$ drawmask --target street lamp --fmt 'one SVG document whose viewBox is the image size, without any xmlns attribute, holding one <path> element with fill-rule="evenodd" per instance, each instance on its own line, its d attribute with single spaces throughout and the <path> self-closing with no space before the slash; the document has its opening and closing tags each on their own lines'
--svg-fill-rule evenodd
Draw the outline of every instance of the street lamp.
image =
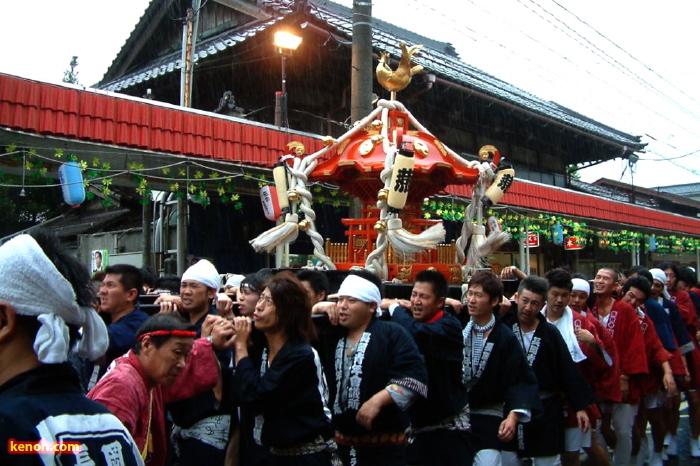
<svg viewBox="0 0 700 466">
<path fill-rule="evenodd" d="M 282 88 L 281 92 L 276 92 L 275 121 L 275 125 L 282 127 L 288 127 L 287 108 L 286 75 L 286 57 L 299 47 L 302 41 L 301 37 L 287 31 L 275 31 L 273 42 L 280 54 L 281 60 L 281 68 Z"/>
</svg>

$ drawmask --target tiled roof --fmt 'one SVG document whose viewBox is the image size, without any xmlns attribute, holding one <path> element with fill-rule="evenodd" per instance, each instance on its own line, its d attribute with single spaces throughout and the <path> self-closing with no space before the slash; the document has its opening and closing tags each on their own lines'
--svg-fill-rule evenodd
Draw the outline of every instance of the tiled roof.
<svg viewBox="0 0 700 466">
<path fill-rule="evenodd" d="M 112 92 L 116 92 L 172 72 L 181 70 L 181 52 L 173 52 L 154 61 L 147 66 L 110 82 L 97 84 L 96 88 Z M 227 49 L 253 36 L 279 21 L 282 17 L 267 21 L 251 23 L 242 28 L 233 30 L 197 43 L 195 49 L 194 61 L 197 62 Z"/>
<path fill-rule="evenodd" d="M 619 202 L 584 193 L 537 183 L 516 180 L 501 201 L 501 205 L 524 208 L 545 213 L 552 213 L 584 219 L 602 221 L 648 229 L 681 233 L 696 236 L 700 235 L 700 219 L 693 218 L 664 212 L 650 208 L 628 203 Z M 449 186 L 447 192 L 459 196 L 471 196 L 471 187 L 465 186 Z"/>
<path fill-rule="evenodd" d="M 653 190 L 664 192 L 676 195 L 687 196 L 695 196 L 700 195 L 700 183 L 690 183 L 688 184 L 675 185 L 667 186 L 662 186 L 654 188 L 649 188 Z"/>
<path fill-rule="evenodd" d="M 85 234 L 99 231 L 112 225 L 123 219 L 134 215 L 130 209 L 120 209 L 86 214 L 84 213 L 70 212 L 62 218 L 45 226 L 45 229 L 63 238 L 72 237 L 79 234 Z"/>
<path fill-rule="evenodd" d="M 494 77 L 462 61 L 457 57 L 445 52 L 449 46 L 373 18 L 373 45 L 376 51 L 387 51 L 395 57 L 400 56 L 399 41 L 406 40 L 422 43 L 424 47 L 415 58 L 415 62 L 421 64 L 424 69 L 452 82 L 465 86 L 485 95 L 591 134 L 619 144 L 628 146 L 631 151 L 641 150 L 644 146 L 638 137 L 627 134 L 583 116 L 554 102 L 544 100 Z M 199 42 L 196 47 L 195 61 L 201 60 L 242 42 L 284 19 L 282 15 L 267 21 L 255 21 L 242 27 Z M 173 52 L 134 72 L 112 81 L 98 84 L 97 88 L 111 91 L 118 91 L 180 69 L 181 52 Z M 327 1 L 311 7 L 309 14 L 326 23 L 341 35 L 350 38 L 352 34 L 352 11 L 346 7 Z M 291 11 L 294 2 L 289 0 L 266 1 L 280 11 Z"/>
<path fill-rule="evenodd" d="M 577 190 L 586 193 L 620 202 L 626 203 L 630 201 L 630 197 L 628 192 L 619 190 L 609 186 L 587 183 L 575 180 L 571 180 L 571 186 Z M 636 204 L 648 207 L 657 207 L 658 203 L 644 198 L 640 199 L 636 199 Z"/>
<path fill-rule="evenodd" d="M 670 203 L 681 205 L 700 210 L 700 202 L 690 199 L 686 196 L 675 194 L 659 189 L 651 189 L 632 185 L 611 179 L 601 178 L 594 183 L 597 185 L 612 189 L 612 190 L 628 194 L 635 193 L 635 199 L 639 199 L 645 197 L 654 203 L 655 200 L 662 199 Z"/>
<path fill-rule="evenodd" d="M 414 60 L 426 69 L 451 81 L 479 91 L 503 101 L 537 113 L 543 116 L 557 120 L 590 133 L 599 135 L 616 142 L 636 147 L 640 145 L 639 139 L 587 118 L 553 102 L 543 100 L 506 82 L 496 78 L 474 67 L 455 57 L 426 45 L 419 52 Z M 351 9 L 329 2 L 323 6 L 312 10 L 312 14 L 331 25 L 348 37 L 352 37 L 352 28 Z M 395 57 L 400 57 L 399 39 L 404 39 L 405 33 L 396 34 L 381 28 L 388 23 L 376 22 L 373 32 L 373 46 L 380 51 L 386 51 Z M 414 35 L 416 41 L 425 41 L 420 36 Z M 396 29 L 394 25 L 389 27 Z"/>
</svg>

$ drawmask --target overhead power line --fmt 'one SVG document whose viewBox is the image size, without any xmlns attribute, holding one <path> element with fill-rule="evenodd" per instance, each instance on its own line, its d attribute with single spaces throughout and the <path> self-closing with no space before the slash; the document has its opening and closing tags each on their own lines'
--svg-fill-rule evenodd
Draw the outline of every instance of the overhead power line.
<svg viewBox="0 0 700 466">
<path fill-rule="evenodd" d="M 531 35 L 522 31 L 521 26 L 513 24 L 473 1 L 469 0 L 471 4 L 508 26 L 531 41 L 569 64 L 578 68 L 593 78 L 609 87 L 613 86 L 617 92 L 631 103 L 640 107 L 659 118 L 682 130 L 689 135 L 700 140 L 700 135 L 677 120 L 673 120 L 657 105 L 629 94 L 629 88 L 621 88 L 613 83 L 608 79 L 604 79 L 590 72 L 590 70 L 568 57 L 564 57 L 558 52 Z M 623 64 L 618 60 L 612 63 L 610 58 L 603 57 L 600 52 L 584 46 L 587 51 L 615 68 L 617 72 L 622 72 L 621 68 L 628 71 L 623 73 L 629 79 L 633 79 L 638 84 L 647 83 L 643 86 L 647 91 L 651 91 L 657 98 L 661 98 L 670 104 L 682 110 L 685 114 L 694 118 L 699 118 L 698 114 L 689 110 L 680 103 L 657 89 Z M 622 114 L 628 115 L 633 120 L 642 121 L 650 127 L 658 126 L 658 120 L 649 120 L 650 115 L 646 115 L 642 112 L 629 113 L 635 109 L 629 107 L 621 108 L 609 102 L 604 102 L 604 108 L 599 100 L 594 103 L 584 98 L 591 105 L 597 107 L 600 111 L 609 115 L 617 121 Z M 454 15 L 450 17 L 430 6 L 415 0 L 411 0 L 423 10 L 433 12 L 446 21 L 446 26 L 458 33 L 463 30 L 463 25 L 459 24 L 460 28 L 453 28 L 452 24 L 457 24 Z M 499 50 L 513 53 L 508 47 L 490 38 L 488 34 L 480 32 L 478 37 L 481 42 L 485 41 L 496 44 Z M 545 78 L 547 82 L 561 88 L 566 79 L 556 74 L 555 70 L 547 68 L 544 74 L 558 78 L 557 82 Z M 548 21 L 549 27 L 554 26 L 556 30 L 567 35 L 570 40 L 575 40 L 579 45 L 583 45 L 580 40 L 576 40 L 560 28 Z M 497 25 L 491 25 L 486 31 L 499 31 L 499 37 L 503 34 Z M 541 15 L 528 8 L 533 14 L 537 14 L 540 20 L 547 21 Z M 542 66 L 528 59 L 526 60 L 544 71 Z M 583 38 L 581 34 L 566 26 L 569 30 L 573 31 L 577 36 Z M 543 73 L 536 73 L 538 77 L 543 78 Z M 516 56 L 522 62 L 522 56 Z M 591 40 L 585 39 L 589 44 Z M 608 53 L 606 57 L 612 57 Z M 470 40 L 474 39 L 469 35 Z M 548 16 L 552 14 L 547 12 Z M 471 33 L 475 31 L 470 29 Z"/>
<path fill-rule="evenodd" d="M 689 99 L 698 104 L 700 104 L 700 102 L 684 91 L 676 86 L 650 67 L 632 55 L 613 41 L 573 13 L 559 3 L 555 0 L 550 0 L 562 9 L 573 16 L 583 24 L 588 27 L 615 47 L 638 63 L 652 73 Z"/>
</svg>

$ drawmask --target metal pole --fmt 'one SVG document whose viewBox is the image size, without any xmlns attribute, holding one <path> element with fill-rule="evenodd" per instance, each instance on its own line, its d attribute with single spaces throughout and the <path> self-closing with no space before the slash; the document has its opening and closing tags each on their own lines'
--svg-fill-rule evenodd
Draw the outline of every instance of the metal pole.
<svg viewBox="0 0 700 466">
<path fill-rule="evenodd" d="M 186 199 L 178 199 L 177 204 L 178 213 L 177 224 L 177 273 L 180 277 L 184 273 L 187 267 L 186 262 L 187 232 L 187 200 Z"/>
<path fill-rule="evenodd" d="M 373 69 L 372 46 L 372 3 L 368 0 L 353 0 L 353 15 L 351 79 L 351 122 L 357 122 L 372 112 Z M 361 201 L 357 198 L 352 198 L 350 205 L 350 217 L 355 218 L 361 218 L 363 206 Z"/>
<path fill-rule="evenodd" d="M 528 239 L 522 240 L 522 238 L 519 242 L 519 251 L 520 269 L 524 271 L 525 269 L 525 243 Z"/>
<path fill-rule="evenodd" d="M 282 111 L 283 101 L 282 93 L 283 92 L 279 91 L 275 93 L 275 103 L 274 124 L 278 127 L 282 127 L 283 116 L 283 109 Z"/>
<path fill-rule="evenodd" d="M 182 65 L 183 73 L 181 77 L 181 106 L 187 107 L 191 107 L 191 99 L 193 75 L 193 65 L 199 14 L 201 6 L 200 0 L 192 0 L 192 8 L 187 10 L 187 18 L 183 34 L 183 60 Z M 187 198 L 178 200 L 177 243 L 177 270 L 178 275 L 182 275 L 186 268 L 187 234 Z"/>
<path fill-rule="evenodd" d="M 141 239 L 142 243 L 142 266 L 154 270 L 153 249 L 152 247 L 153 243 L 153 209 L 150 202 L 142 206 L 142 235 Z"/>
<path fill-rule="evenodd" d="M 284 245 L 280 244 L 276 246 L 275 251 L 275 267 L 279 269 L 283 266 L 284 262 Z M 284 221 L 284 220 L 281 216 L 277 221 L 277 225 L 281 225 Z"/>
<path fill-rule="evenodd" d="M 526 243 L 525 252 L 526 260 L 525 267 L 523 271 L 526 275 L 530 275 L 530 257 L 529 234 L 529 224 L 526 220 L 525 225 L 525 233 Z"/>
<path fill-rule="evenodd" d="M 284 53 L 281 53 L 281 63 L 282 85 L 282 93 L 281 97 L 282 101 L 282 127 L 287 128 L 289 127 L 288 120 L 288 107 L 286 84 L 286 57 Z"/>
</svg>

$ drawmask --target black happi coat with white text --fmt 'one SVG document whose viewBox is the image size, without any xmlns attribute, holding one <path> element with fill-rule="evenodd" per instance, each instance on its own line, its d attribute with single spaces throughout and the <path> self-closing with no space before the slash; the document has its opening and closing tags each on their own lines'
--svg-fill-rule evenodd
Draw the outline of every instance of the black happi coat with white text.
<svg viewBox="0 0 700 466">
<path fill-rule="evenodd" d="M 404 328 L 391 322 L 381 321 L 373 318 L 360 339 L 353 357 L 348 378 L 344 376 L 345 353 L 349 345 L 346 337 L 340 338 L 336 350 L 336 393 L 333 408 L 333 426 L 340 432 L 347 435 L 366 434 L 367 430 L 356 422 L 356 415 L 361 406 L 374 395 L 392 383 L 405 387 L 423 397 L 427 396 L 427 373 L 424 361 L 413 338 Z M 410 421 L 407 413 L 402 411 L 393 403 L 382 408 L 372 424 L 372 432 L 404 432 Z M 348 400 L 342 401 L 339 391 L 346 390 Z"/>
<path fill-rule="evenodd" d="M 319 358 L 310 345 L 297 338 L 290 338 L 283 346 L 267 368 L 267 351 L 262 353 L 262 360 L 254 360 L 250 357 L 242 358 L 236 367 L 233 384 L 236 396 L 241 405 L 257 416 L 254 429 L 255 440 L 264 446 L 278 448 L 289 448 L 313 441 L 319 436 L 329 440 L 334 434 L 324 396 L 328 394 Z"/>
<path fill-rule="evenodd" d="M 410 315 L 408 310 L 400 306 L 395 309 L 391 320 L 407 329 L 413 337 L 425 359 L 429 382 L 427 399 L 418 399 L 409 411 L 413 428 L 434 425 L 460 412 L 468 402 L 468 392 L 462 381 L 463 341 L 461 322 L 454 316 L 444 311 L 440 311 L 440 316 L 433 321 L 424 323 L 416 320 Z"/>
<path fill-rule="evenodd" d="M 504 402 L 504 415 L 515 409 L 529 409 L 534 418 L 541 409 L 539 398 L 537 381 L 533 372 L 527 363 L 522 347 L 512 332 L 508 327 L 497 320 L 485 343 L 480 361 L 471 361 L 471 338 L 467 339 L 466 327 L 464 331 L 465 340 L 464 383 L 469 389 L 470 410 L 481 409 Z"/>
<path fill-rule="evenodd" d="M 128 466 L 144 464 L 139 451 L 127 428 L 105 406 L 87 398 L 81 391 L 77 373 L 68 363 L 55 364 L 43 364 L 13 377 L 0 386 L 0 465 L 86 464 L 107 465 L 116 464 Z M 11 450 L 10 439 L 20 442 L 37 442 L 41 440 L 49 442 L 79 443 L 82 449 L 79 458 L 71 452 L 41 455 L 34 453 L 17 454 Z"/>
<path fill-rule="evenodd" d="M 538 314 L 539 323 L 535 331 L 531 345 L 527 348 L 523 347 L 525 343 L 518 324 L 514 324 L 514 333 L 520 342 L 527 359 L 535 374 L 541 392 L 557 394 L 562 393 L 575 412 L 584 409 L 595 402 L 595 397 L 573 360 L 564 340 L 557 328 L 546 321 L 544 315 Z"/>
</svg>

